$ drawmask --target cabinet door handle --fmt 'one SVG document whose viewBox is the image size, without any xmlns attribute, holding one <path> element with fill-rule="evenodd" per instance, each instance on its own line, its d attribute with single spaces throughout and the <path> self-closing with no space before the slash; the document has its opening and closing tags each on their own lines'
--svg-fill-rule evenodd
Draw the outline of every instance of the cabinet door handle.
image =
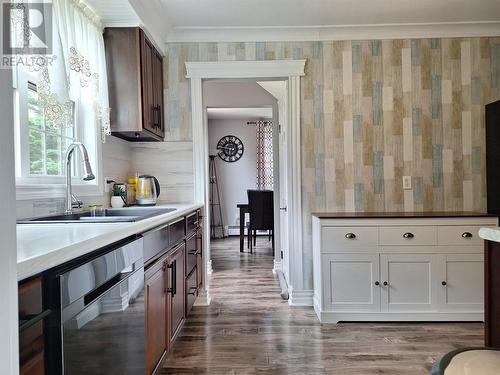
<svg viewBox="0 0 500 375">
<path fill-rule="evenodd" d="M 196 249 L 192 250 L 187 253 L 190 255 L 198 255 L 201 253 Z"/>
<path fill-rule="evenodd" d="M 384 286 L 388 286 L 388 282 L 386 281 L 384 281 L 383 284 Z"/>
<path fill-rule="evenodd" d="M 173 293 L 172 275 L 171 276 L 171 283 L 170 287 L 166 287 L 165 289 L 165 293 Z M 173 263 L 168 264 L 167 265 L 165 261 L 164 266 L 163 270 L 167 269 L 165 268 L 172 269 L 172 273 L 173 273 Z M 167 281 L 164 282 L 167 284 Z M 166 277 L 165 280 L 167 280 Z"/>
<path fill-rule="evenodd" d="M 155 106 L 151 106 L 152 114 L 152 126 L 153 128 L 156 127 L 156 108 Z"/>
<path fill-rule="evenodd" d="M 19 332 L 22 332 L 41 321 L 51 314 L 51 309 L 46 309 L 48 310 L 45 310 L 41 313 L 37 315 L 28 315 L 21 318 L 19 323 Z"/>
<path fill-rule="evenodd" d="M 473 235 L 469 232 L 464 232 L 462 235 L 463 238 L 471 238 L 472 236 Z"/>
<path fill-rule="evenodd" d="M 176 264 L 176 260 L 173 260 L 172 275 L 172 296 L 175 296 L 176 294 L 176 275 L 177 269 Z"/>
<path fill-rule="evenodd" d="M 189 293 L 188 291 L 188 295 L 194 295 L 192 296 L 196 295 L 197 289 L 196 287 L 191 287 Z"/>
<path fill-rule="evenodd" d="M 407 232 L 403 234 L 403 238 L 410 239 L 414 237 L 414 234 L 410 232 Z"/>
<path fill-rule="evenodd" d="M 158 128 L 162 129 L 162 119 L 161 106 L 159 105 L 157 105 L 158 117 Z"/>
<path fill-rule="evenodd" d="M 375 281 L 375 286 L 380 286 L 380 282 L 379 281 Z"/>
<path fill-rule="evenodd" d="M 353 233 L 347 233 L 345 236 L 345 238 L 350 239 L 355 239 L 356 237 L 357 236 Z"/>
<path fill-rule="evenodd" d="M 446 287 L 447 283 L 446 281 L 442 281 L 441 283 L 444 287 L 445 285 Z"/>
</svg>

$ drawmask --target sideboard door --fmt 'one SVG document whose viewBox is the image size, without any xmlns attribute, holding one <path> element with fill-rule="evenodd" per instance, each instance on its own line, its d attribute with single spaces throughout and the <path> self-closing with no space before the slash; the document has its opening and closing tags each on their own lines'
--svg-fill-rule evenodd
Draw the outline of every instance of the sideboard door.
<svg viewBox="0 0 500 375">
<path fill-rule="evenodd" d="M 324 309 L 332 311 L 380 312 L 380 287 L 375 283 L 379 282 L 379 254 L 323 254 L 322 260 L 323 272 L 325 276 L 323 280 L 323 289 L 325 305 Z"/>
</svg>

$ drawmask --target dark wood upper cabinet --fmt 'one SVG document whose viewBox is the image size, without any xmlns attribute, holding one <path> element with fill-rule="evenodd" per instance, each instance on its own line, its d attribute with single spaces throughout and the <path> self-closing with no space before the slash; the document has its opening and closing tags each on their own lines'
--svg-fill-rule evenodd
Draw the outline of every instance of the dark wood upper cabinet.
<svg viewBox="0 0 500 375">
<path fill-rule="evenodd" d="M 136 28 L 106 28 L 104 32 L 104 38 L 106 54 L 109 94 L 111 112 L 110 117 L 112 134 L 121 138 L 131 141 L 162 141 L 164 136 L 163 70 L 163 60 L 162 56 L 147 37 L 142 29 Z"/>
</svg>

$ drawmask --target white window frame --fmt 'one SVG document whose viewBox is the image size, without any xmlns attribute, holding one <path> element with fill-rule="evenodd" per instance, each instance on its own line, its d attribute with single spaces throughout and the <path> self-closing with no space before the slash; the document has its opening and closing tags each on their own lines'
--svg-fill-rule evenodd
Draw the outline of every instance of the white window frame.
<svg viewBox="0 0 500 375">
<path fill-rule="evenodd" d="M 65 197 L 65 176 L 29 176 L 29 164 L 28 109 L 28 82 L 36 83 L 36 75 L 27 72 L 21 67 L 15 67 L 13 71 L 14 114 L 16 163 L 16 196 L 17 200 L 56 198 Z M 80 98 L 71 98 L 75 104 L 75 122 L 76 140 L 83 142 L 87 148 L 90 160 L 96 179 L 91 181 L 83 181 L 80 176 L 81 170 L 78 161 L 75 165 L 76 175 L 72 179 L 73 192 L 79 196 L 98 196 L 103 194 L 102 161 L 102 149 L 100 139 L 100 130 L 96 127 L 88 130 L 78 124 L 82 114 L 80 110 Z"/>
</svg>

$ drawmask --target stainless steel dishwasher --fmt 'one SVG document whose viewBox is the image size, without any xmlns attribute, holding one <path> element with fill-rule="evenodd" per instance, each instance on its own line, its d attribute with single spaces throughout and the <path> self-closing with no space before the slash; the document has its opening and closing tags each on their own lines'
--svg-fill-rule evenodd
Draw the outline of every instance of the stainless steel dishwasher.
<svg viewBox="0 0 500 375">
<path fill-rule="evenodd" d="M 117 248 L 107 253 L 59 275 L 60 297 L 60 322 L 62 345 L 62 370 L 65 375 L 118 374 L 145 374 L 145 337 L 143 239 L 141 238 Z"/>
</svg>

